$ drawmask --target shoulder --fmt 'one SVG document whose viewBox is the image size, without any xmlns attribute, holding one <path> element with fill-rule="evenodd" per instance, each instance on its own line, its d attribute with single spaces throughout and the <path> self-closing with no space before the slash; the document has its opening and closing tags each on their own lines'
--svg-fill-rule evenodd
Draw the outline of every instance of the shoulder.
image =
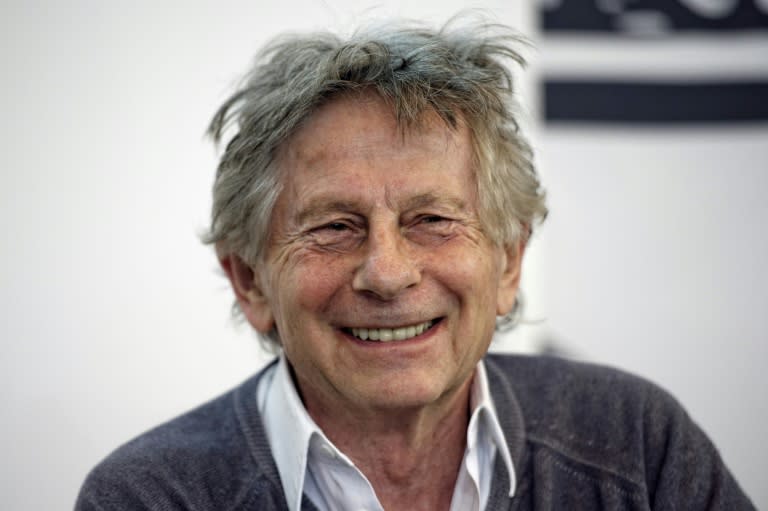
<svg viewBox="0 0 768 511">
<path fill-rule="evenodd" d="M 664 430 L 674 423 L 683 423 L 688 420 L 681 406 L 662 388 L 642 378 L 617 369 L 549 357 L 492 355 L 488 359 L 489 373 L 496 373 L 496 386 L 507 386 L 519 404 L 524 420 L 526 439 L 535 444 L 545 446 L 551 451 L 568 458 L 604 468 L 638 483 L 642 483 L 645 453 L 648 443 L 661 442 Z"/>
<path fill-rule="evenodd" d="M 521 415 L 528 455 L 540 474 L 549 471 L 551 478 L 562 477 L 589 481 L 593 488 L 617 498 L 640 499 L 664 508 L 686 507 L 695 502 L 702 502 L 701 509 L 751 509 L 749 503 L 728 471 L 712 443 L 681 406 L 667 391 L 645 379 L 618 369 L 548 357 L 491 355 L 485 359 L 495 401 L 513 399 Z M 713 502 L 724 505 L 710 507 Z"/>
<path fill-rule="evenodd" d="M 255 498 L 263 498 L 269 488 L 276 484 L 268 445 L 262 431 L 256 403 L 256 390 L 260 372 L 236 388 L 184 414 L 141 435 L 118 448 L 92 470 L 81 489 L 76 509 L 186 509 L 190 508 L 229 509 L 244 505 L 253 506 Z M 279 509 L 276 504 L 265 509 Z"/>
<path fill-rule="evenodd" d="M 569 426 L 578 427 L 587 418 L 594 422 L 599 418 L 600 422 L 621 417 L 633 420 L 648 413 L 667 415 L 685 413 L 678 402 L 664 389 L 641 377 L 615 368 L 545 356 L 489 355 L 487 363 L 497 375 L 497 384 L 509 386 L 526 413 L 526 426 L 535 426 L 545 416 L 549 423 L 554 419 Z M 615 423 L 615 427 L 621 427 L 622 423 Z"/>
</svg>

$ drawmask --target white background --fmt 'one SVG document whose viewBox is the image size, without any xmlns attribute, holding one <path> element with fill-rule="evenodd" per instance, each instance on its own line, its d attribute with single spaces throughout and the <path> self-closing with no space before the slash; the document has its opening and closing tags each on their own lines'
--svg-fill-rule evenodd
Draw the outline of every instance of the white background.
<svg viewBox="0 0 768 511">
<path fill-rule="evenodd" d="M 205 125 L 261 44 L 275 32 L 313 28 L 349 29 L 361 20 L 392 13 L 440 21 L 467 4 L 457 1 L 389 3 L 371 10 L 353 1 L 254 2 L 73 2 L 3 2 L 0 6 L 0 218 L 4 238 L 0 266 L 0 343 L 1 454 L 0 495 L 5 510 L 70 509 L 86 472 L 118 444 L 236 384 L 267 360 L 251 333 L 229 322 L 230 293 L 209 248 L 199 244 L 197 236 L 206 226 L 216 154 L 203 137 Z M 763 480 L 768 452 L 762 434 L 767 416 L 764 336 L 768 306 L 766 260 L 768 128 L 764 125 L 725 131 L 713 128 L 689 130 L 562 128 L 545 130 L 538 123 L 531 78 L 546 64 L 547 46 L 529 54 L 535 66 L 525 79 L 527 113 L 552 214 L 536 236 L 526 259 L 526 286 L 531 324 L 496 345 L 499 350 L 526 350 L 552 340 L 574 356 L 626 368 L 651 378 L 671 390 L 718 444 L 726 461 L 758 506 L 768 505 L 768 493 Z M 521 2 L 484 2 L 494 17 L 535 37 L 530 6 Z"/>
</svg>

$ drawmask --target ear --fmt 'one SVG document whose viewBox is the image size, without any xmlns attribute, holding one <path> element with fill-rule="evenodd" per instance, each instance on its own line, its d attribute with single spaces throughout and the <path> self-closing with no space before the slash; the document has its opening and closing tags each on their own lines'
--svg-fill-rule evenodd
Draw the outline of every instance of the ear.
<svg viewBox="0 0 768 511">
<path fill-rule="evenodd" d="M 269 301 L 263 292 L 261 283 L 252 268 L 236 255 L 232 254 L 227 254 L 218 259 L 230 282 L 238 303 L 248 322 L 260 333 L 266 333 L 274 327 L 274 318 Z"/>
<path fill-rule="evenodd" d="M 504 246 L 503 250 L 502 269 L 497 290 L 497 307 L 496 314 L 502 316 L 510 312 L 514 306 L 518 289 L 520 282 L 522 262 L 526 244 L 525 238 L 521 236 L 519 240 Z"/>
</svg>

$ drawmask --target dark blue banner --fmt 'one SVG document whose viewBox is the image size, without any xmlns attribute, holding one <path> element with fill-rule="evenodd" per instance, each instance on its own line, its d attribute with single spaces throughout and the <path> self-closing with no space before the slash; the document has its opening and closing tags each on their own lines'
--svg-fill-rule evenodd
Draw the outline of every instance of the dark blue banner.
<svg viewBox="0 0 768 511">
<path fill-rule="evenodd" d="M 659 29 L 673 32 L 694 30 L 719 31 L 737 31 L 761 29 L 768 29 L 768 2 L 755 0 L 573 0 L 562 0 L 560 1 L 541 1 L 541 24 L 544 32 L 599 32 L 630 33 L 634 32 L 633 27 L 653 25 Z"/>
<path fill-rule="evenodd" d="M 768 82 L 704 83 L 673 84 L 669 83 L 639 83 L 608 81 L 578 81 L 549 79 L 544 84 L 545 96 L 545 117 L 547 121 L 564 122 L 562 121 L 625 123 L 692 123 L 751 122 L 768 120 Z"/>
</svg>

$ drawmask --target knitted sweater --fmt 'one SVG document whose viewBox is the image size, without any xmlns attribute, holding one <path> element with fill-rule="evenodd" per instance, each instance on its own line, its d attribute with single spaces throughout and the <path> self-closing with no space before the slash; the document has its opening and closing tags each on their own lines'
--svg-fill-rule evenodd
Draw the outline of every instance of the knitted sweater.
<svg viewBox="0 0 768 511">
<path fill-rule="evenodd" d="M 485 361 L 492 394 L 518 477 L 515 497 L 508 497 L 509 480 L 501 460 L 497 459 L 487 510 L 563 509 L 568 510 L 749 510 L 754 508 L 722 462 L 714 446 L 674 400 L 657 386 L 631 375 L 613 369 L 543 357 L 488 355 Z M 288 511 L 278 472 L 265 436 L 255 397 L 259 373 L 228 393 L 142 435 L 113 452 L 88 475 L 77 500 L 76 511 L 107 510 L 179 511 L 184 510 L 228 510 Z M 302 509 L 315 511 L 313 504 L 304 496 Z"/>
</svg>

